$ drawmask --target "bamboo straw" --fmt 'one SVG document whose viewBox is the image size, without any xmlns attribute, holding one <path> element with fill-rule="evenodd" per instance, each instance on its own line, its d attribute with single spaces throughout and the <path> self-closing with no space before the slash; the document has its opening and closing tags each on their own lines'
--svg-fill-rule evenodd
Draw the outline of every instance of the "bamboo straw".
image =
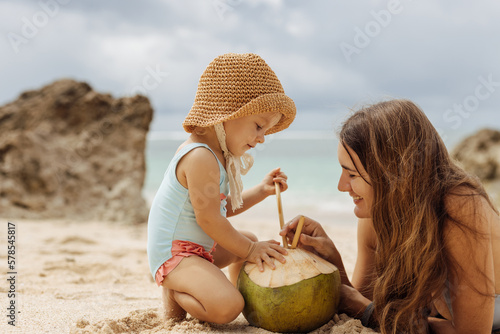
<svg viewBox="0 0 500 334">
<path fill-rule="evenodd" d="M 277 201 L 279 217 L 280 225 L 281 229 L 283 228 L 284 224 L 284 220 L 282 207 L 281 198 L 281 192 L 279 183 L 276 183 L 275 181 L 275 188 Z M 286 237 L 287 236 L 282 236 L 283 244 L 283 246 L 284 248 L 288 248 L 288 243 Z"/>
<path fill-rule="evenodd" d="M 304 216 L 301 216 L 299 220 L 298 225 L 296 229 L 291 247 L 293 249 L 295 249 L 297 246 L 299 239 L 303 226 L 305 218 Z"/>
</svg>

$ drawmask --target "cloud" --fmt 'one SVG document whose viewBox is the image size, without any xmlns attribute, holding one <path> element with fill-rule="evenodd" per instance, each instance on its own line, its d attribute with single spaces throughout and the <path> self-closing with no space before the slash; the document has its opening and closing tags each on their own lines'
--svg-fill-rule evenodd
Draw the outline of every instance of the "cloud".
<svg viewBox="0 0 500 334">
<path fill-rule="evenodd" d="M 36 88 L 62 77 L 71 77 L 89 82 L 95 89 L 118 96 L 129 95 L 143 86 L 155 109 L 154 129 L 170 129 L 175 127 L 169 120 L 181 119 L 193 102 L 199 77 L 210 61 L 218 55 L 227 52 L 252 52 L 260 54 L 276 72 L 288 94 L 293 98 L 304 117 L 300 123 L 309 129 L 316 123 L 307 119 L 307 115 L 341 115 L 347 113 L 347 107 L 388 96 L 413 98 L 439 127 L 451 128 L 443 117 L 446 110 L 473 93 L 479 77 L 491 75 L 495 82 L 500 81 L 500 44 L 494 42 L 500 29 L 500 5 L 496 2 L 413 1 L 407 0 L 372 1 L 368 3 L 319 1 L 309 2 L 275 0 L 270 1 L 214 0 L 122 2 L 118 1 L 23 0 L 19 1 L 0 1 L 0 28 L 4 37 L 0 42 L 0 59 L 2 78 L 0 82 L 0 103 L 11 101 L 23 90 Z M 466 126 L 480 126 L 493 123 L 491 117 L 499 123 L 500 88 L 495 87 L 488 99 L 481 100 L 473 115 L 457 131 L 465 131 Z M 17 54 L 8 37 L 11 32 L 26 39 L 26 43 L 19 44 Z M 23 27 L 30 24 L 38 30 L 32 37 L 23 37 Z M 358 50 L 347 57 L 341 45 L 350 45 Z M 158 82 L 148 81 L 152 71 L 163 73 Z M 43 12 L 48 20 L 43 22 Z"/>
</svg>

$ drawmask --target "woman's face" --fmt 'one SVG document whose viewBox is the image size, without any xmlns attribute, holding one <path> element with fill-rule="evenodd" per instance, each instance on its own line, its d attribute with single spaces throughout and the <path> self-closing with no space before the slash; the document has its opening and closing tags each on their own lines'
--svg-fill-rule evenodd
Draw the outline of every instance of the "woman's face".
<svg viewBox="0 0 500 334">
<path fill-rule="evenodd" d="M 355 206 L 354 213 L 359 218 L 371 218 L 371 210 L 373 203 L 373 187 L 364 180 L 371 182 L 363 166 L 360 161 L 358 156 L 351 148 L 346 145 L 348 152 L 341 143 L 338 144 L 338 159 L 342 169 L 342 173 L 338 185 L 339 191 L 348 192 L 353 199 Z"/>
</svg>

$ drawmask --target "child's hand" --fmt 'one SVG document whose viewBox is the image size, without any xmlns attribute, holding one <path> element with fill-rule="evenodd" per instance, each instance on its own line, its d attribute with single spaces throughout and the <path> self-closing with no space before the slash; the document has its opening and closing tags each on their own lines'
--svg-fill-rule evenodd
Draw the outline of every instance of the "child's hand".
<svg viewBox="0 0 500 334">
<path fill-rule="evenodd" d="M 276 193 L 275 187 L 274 183 L 279 183 L 281 192 L 286 191 L 288 188 L 287 181 L 287 177 L 285 173 L 280 170 L 280 168 L 275 168 L 271 172 L 267 174 L 261 183 L 261 185 L 266 196 L 273 195 Z"/>
<path fill-rule="evenodd" d="M 268 240 L 270 241 L 254 242 L 250 251 L 246 259 L 245 260 L 249 262 L 257 264 L 258 267 L 261 272 L 264 271 L 263 261 L 264 262 L 273 270 L 276 268 L 274 264 L 274 259 L 276 259 L 282 263 L 285 263 L 286 261 L 283 255 L 287 255 L 287 251 L 284 248 L 280 246 L 280 243 L 274 240 Z"/>
</svg>

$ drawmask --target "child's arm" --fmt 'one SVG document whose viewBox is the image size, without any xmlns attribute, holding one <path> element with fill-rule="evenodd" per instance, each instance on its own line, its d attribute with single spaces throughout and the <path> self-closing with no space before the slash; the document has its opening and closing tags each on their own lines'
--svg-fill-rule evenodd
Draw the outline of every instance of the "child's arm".
<svg viewBox="0 0 500 334">
<path fill-rule="evenodd" d="M 242 195 L 243 201 L 243 206 L 235 211 L 232 210 L 231 203 L 231 196 L 228 196 L 227 201 L 226 210 L 227 208 L 227 216 L 230 217 L 236 215 L 245 211 L 256 204 L 260 202 L 270 195 L 275 195 L 275 188 L 274 183 L 277 182 L 280 184 L 281 190 L 282 192 L 287 190 L 288 186 L 286 182 L 287 181 L 287 177 L 285 173 L 281 172 L 280 168 L 276 168 L 269 172 L 265 177 L 261 183 L 247 190 L 243 191 Z"/>
<path fill-rule="evenodd" d="M 219 184 L 220 178 L 218 165 L 212 153 L 205 149 L 196 149 L 185 155 L 178 165 L 177 170 L 178 179 L 186 182 L 187 187 L 198 225 L 213 239 L 224 248 L 230 252 L 241 258 L 257 264 L 260 269 L 263 270 L 263 262 L 267 263 L 270 267 L 274 269 L 274 258 L 284 263 L 285 259 L 282 254 L 286 254 L 286 250 L 281 247 L 278 242 L 253 242 L 235 229 L 226 218 L 221 215 L 220 210 L 220 191 Z"/>
</svg>

